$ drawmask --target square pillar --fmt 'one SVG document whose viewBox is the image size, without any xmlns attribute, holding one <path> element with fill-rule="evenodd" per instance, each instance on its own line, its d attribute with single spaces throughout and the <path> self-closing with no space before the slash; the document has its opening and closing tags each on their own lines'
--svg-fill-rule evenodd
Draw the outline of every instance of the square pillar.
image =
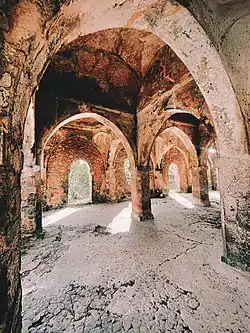
<svg viewBox="0 0 250 333">
<path fill-rule="evenodd" d="M 193 203 L 194 205 L 198 205 L 205 206 L 205 207 L 210 206 L 209 195 L 208 177 L 207 174 L 207 166 L 200 166 L 198 167 L 194 167 L 192 170 L 192 183 L 193 199 Z"/>
<path fill-rule="evenodd" d="M 32 98 L 29 108 L 26 119 L 24 131 L 23 147 L 22 148 L 24 159 L 23 163 L 23 167 L 21 177 L 21 191 L 22 195 L 21 210 L 21 219 L 22 217 L 21 227 L 22 237 L 30 236 L 35 233 L 36 229 L 35 221 L 36 209 L 36 193 L 35 174 L 37 170 L 35 154 L 35 119 L 34 102 Z"/>
<path fill-rule="evenodd" d="M 36 195 L 35 216 L 35 223 L 37 236 L 39 237 L 43 231 L 42 224 L 42 215 L 43 209 L 42 204 L 43 198 L 42 185 L 42 181 L 43 173 L 40 168 L 35 174 Z"/>
<path fill-rule="evenodd" d="M 250 272 L 250 155 L 243 155 L 236 157 L 224 157 L 216 159 L 216 166 L 218 167 L 219 175 L 219 183 L 221 196 L 222 212 L 222 225 L 224 249 L 222 260 L 232 266 Z"/>
<path fill-rule="evenodd" d="M 24 166 L 22 173 L 21 180 L 22 203 L 21 204 L 21 213 L 22 223 L 21 221 L 22 237 L 34 234 L 36 230 L 35 218 L 36 212 L 36 191 L 35 174 L 36 172 L 35 167 Z"/>
<path fill-rule="evenodd" d="M 150 177 L 149 170 L 150 170 L 149 166 L 136 166 L 135 170 L 131 170 L 131 179 L 132 201 L 132 213 L 133 217 L 142 221 L 145 220 L 149 220 L 154 218 L 151 209 L 150 186 Z"/>
<path fill-rule="evenodd" d="M 21 260 L 20 250 L 21 246 L 21 218 L 20 220 L 21 212 L 21 199 L 20 176 L 20 172 L 16 170 L 11 166 L 7 167 L 2 165 L 0 167 L 0 251 L 0 332 L 10 332 L 17 333 L 21 332 L 21 312 L 22 302 L 21 298 L 22 294 L 20 274 Z M 21 156 L 16 154 L 15 157 L 21 160 Z"/>
<path fill-rule="evenodd" d="M 114 167 L 110 166 L 109 166 L 106 172 L 106 183 L 108 186 L 108 192 L 107 194 L 110 200 L 115 201 L 117 200 L 117 190 L 116 175 L 116 171 Z"/>
</svg>

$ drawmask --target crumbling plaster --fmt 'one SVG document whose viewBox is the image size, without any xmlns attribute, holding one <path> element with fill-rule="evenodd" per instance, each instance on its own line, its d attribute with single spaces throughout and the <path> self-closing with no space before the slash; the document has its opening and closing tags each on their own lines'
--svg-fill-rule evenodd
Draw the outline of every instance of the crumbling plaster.
<svg viewBox="0 0 250 333">
<path fill-rule="evenodd" d="M 158 36 L 164 43 L 168 44 L 186 66 L 197 84 L 210 110 L 218 142 L 218 151 L 220 158 L 217 164 L 219 169 L 223 209 L 224 259 L 232 265 L 249 270 L 249 214 L 250 162 L 247 136 L 249 104 L 248 97 L 248 72 L 249 56 L 247 48 L 249 32 L 247 16 L 241 18 L 244 9 L 246 16 L 248 7 L 236 10 L 236 7 L 227 7 L 228 19 L 220 21 L 229 22 L 219 41 L 212 31 L 217 29 L 219 23 L 214 19 L 208 24 L 203 22 L 199 25 L 190 12 L 174 1 L 127 1 L 117 7 L 112 0 L 103 1 L 98 7 L 93 1 L 65 1 L 60 8 L 58 2 L 44 2 L 44 6 L 39 6 L 40 2 L 23 0 L 17 4 L 13 1 L 3 3 L 2 7 L 0 40 L 1 46 L 1 124 L 6 124 L 6 131 L 4 137 L 4 149 L 3 164 L 0 168 L 1 225 L 0 234 L 0 245 L 3 254 L 0 259 L 1 273 L 4 288 L 0 289 L 0 296 L 2 303 L 0 314 L 0 330 L 7 333 L 20 331 L 20 315 L 21 293 L 19 272 L 20 268 L 20 207 L 21 201 L 20 176 L 23 165 L 22 147 L 24 124 L 31 98 L 52 57 L 59 49 L 63 43 L 71 41 L 80 34 L 84 35 L 105 29 L 121 27 L 145 30 Z M 148 218 L 152 211 L 148 200 L 148 190 L 145 186 L 149 181 L 147 166 L 140 166 L 135 192 L 143 192 L 147 195 L 146 200 L 137 199 L 137 203 L 143 203 L 142 208 L 146 208 Z M 130 145 L 124 148 L 134 157 Z M 242 52 L 236 53 L 237 46 L 242 48 Z M 217 12 L 223 17 L 222 10 Z M 223 8 L 216 5 L 216 10 Z M 202 16 L 195 14 L 198 19 Z M 205 28 L 207 35 L 201 27 Z"/>
<path fill-rule="evenodd" d="M 207 103 L 212 116 L 218 138 L 221 153 L 225 156 L 230 152 L 240 151 L 244 154 L 247 150 L 247 140 L 244 134 L 244 126 L 239 105 L 222 62 L 216 50 L 201 27 L 193 17 L 188 10 L 174 2 L 168 1 L 160 1 L 155 3 L 152 1 L 146 1 L 139 5 L 137 1 L 125 3 L 121 6 L 112 7 L 112 1 L 104 1 L 101 6 L 96 7 L 88 1 L 80 6 L 76 1 L 71 11 L 82 9 L 86 13 L 82 18 L 82 24 L 79 33 L 84 34 L 106 29 L 111 28 L 113 21 L 115 26 L 134 28 L 151 32 L 157 36 L 170 46 L 188 68 L 199 87 Z M 227 123 L 226 132 L 225 131 L 224 123 Z M 71 40 L 77 36 L 72 35 Z M 86 14 L 91 12 L 91 15 Z"/>
<path fill-rule="evenodd" d="M 77 160 L 86 160 L 90 167 L 90 171 L 92 175 L 92 193 L 93 201 L 102 201 L 105 196 L 105 171 L 104 162 L 101 154 L 95 146 L 83 138 L 78 136 L 76 137 L 72 137 L 61 143 L 53 150 L 48 159 L 46 177 L 46 189 L 45 193 L 46 197 L 46 204 L 50 207 L 56 208 L 68 203 L 68 180 L 71 164 Z"/>
<path fill-rule="evenodd" d="M 188 6 L 188 8 L 207 33 L 218 51 L 224 63 L 226 69 L 232 82 L 234 88 L 237 94 L 241 109 L 246 121 L 246 126 L 249 134 L 249 93 L 250 89 L 248 75 L 250 67 L 249 45 L 250 21 L 250 6 L 249 1 L 230 1 L 225 3 L 221 3 L 215 0 L 211 1 L 194 1 L 190 0 Z"/>
</svg>

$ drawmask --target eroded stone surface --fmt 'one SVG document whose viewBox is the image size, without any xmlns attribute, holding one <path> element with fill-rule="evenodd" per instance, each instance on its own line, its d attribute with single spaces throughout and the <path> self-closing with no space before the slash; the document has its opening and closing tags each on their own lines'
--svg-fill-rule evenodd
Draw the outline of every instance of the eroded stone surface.
<svg viewBox="0 0 250 333">
<path fill-rule="evenodd" d="M 112 236 L 105 227 L 129 204 L 125 203 L 113 205 L 86 206 L 72 215 L 61 220 L 46 229 L 45 238 L 32 246 L 23 256 L 23 263 L 24 323 L 23 332 L 174 332 L 236 332 L 249 333 L 250 318 L 248 314 L 250 290 L 247 279 L 216 260 L 221 252 L 219 215 L 217 203 L 213 203 L 213 208 L 198 208 L 188 209 L 169 198 L 154 200 L 153 207 L 156 222 L 132 223 L 129 233 L 119 233 Z M 129 221 L 129 214 L 126 220 L 121 220 L 123 224 Z M 190 200 L 190 195 L 185 195 L 184 200 Z"/>
<path fill-rule="evenodd" d="M 108 104 L 134 112 L 137 104 L 136 96 L 139 90 L 137 73 L 142 73 L 152 58 L 151 49 L 158 50 L 158 40 L 171 46 L 172 51 L 178 55 L 177 63 L 183 63 L 190 72 L 195 82 L 189 77 L 175 84 L 170 96 L 169 91 L 159 99 L 150 99 L 150 107 L 139 120 L 141 137 L 139 143 L 146 137 L 150 139 L 145 147 L 150 147 L 166 117 L 161 108 L 168 110 L 168 106 L 188 108 L 191 103 L 192 112 L 201 114 L 203 119 L 199 130 L 214 127 L 218 141 L 219 153 L 229 161 L 220 171 L 220 178 L 226 180 L 222 188 L 223 208 L 223 220 L 225 239 L 225 254 L 228 263 L 249 270 L 249 160 L 242 169 L 241 160 L 245 159 L 244 154 L 249 157 L 249 90 L 249 2 L 232 0 L 164 1 L 147 0 L 121 1 L 105 0 L 97 5 L 93 0 L 79 1 L 49 1 L 3 0 L 0 4 L 0 61 L 1 85 L 0 89 L 1 121 L 4 125 L 4 138 L 1 142 L 0 203 L 0 246 L 2 250 L 0 260 L 1 293 L 0 330 L 17 332 L 20 327 L 19 307 L 21 291 L 19 282 L 20 246 L 20 177 L 23 164 L 22 145 L 24 124 L 31 97 L 39 84 L 47 65 L 62 44 L 66 44 L 81 35 L 97 35 L 100 30 L 105 33 L 99 35 L 98 45 L 102 41 L 113 52 L 114 46 L 122 52 L 117 52 L 122 59 L 114 55 L 99 56 L 103 51 L 79 53 L 79 68 L 78 75 L 85 74 L 85 80 L 92 83 L 94 88 L 111 92 Z M 133 38 L 116 40 L 111 29 L 131 29 L 132 35 L 135 29 L 143 30 L 139 35 L 148 42 Z M 119 128 L 125 128 L 131 144 L 136 145 L 135 122 L 116 122 Z M 163 59 L 158 59 L 164 70 L 151 71 L 152 77 L 166 78 L 166 86 L 171 86 L 175 78 L 167 74 Z M 149 155 L 147 149 L 139 149 L 139 164 L 148 164 Z M 66 109 L 71 114 L 79 111 L 76 101 L 66 101 Z M 158 93 L 157 89 L 165 86 L 161 80 L 159 87 L 149 87 L 149 91 Z M 144 56 L 140 59 L 140 48 L 138 44 L 145 46 Z M 49 115 L 49 120 L 46 125 L 56 118 L 54 113 Z M 44 107 L 42 114 L 43 118 L 49 108 Z M 210 136 L 206 136 L 202 142 L 207 144 Z M 87 77 L 89 73 L 94 75 L 93 81 Z M 203 96 L 211 114 L 203 104 Z M 94 37 L 89 46 L 96 46 Z M 103 37 L 108 30 L 108 42 Z M 194 18 L 184 7 L 188 8 L 200 24 Z M 239 158 L 239 162 L 232 162 L 235 157 Z M 124 89 L 120 86 L 122 82 L 126 83 Z M 116 93 L 122 98 L 116 101 Z M 200 142 L 194 142 L 199 150 Z M 56 111 L 59 103 L 54 103 Z M 154 36 L 152 42 L 148 35 Z M 187 90 L 192 84 L 194 89 Z M 97 76 L 97 85 L 93 84 Z M 106 66 L 107 62 L 113 66 Z"/>
</svg>

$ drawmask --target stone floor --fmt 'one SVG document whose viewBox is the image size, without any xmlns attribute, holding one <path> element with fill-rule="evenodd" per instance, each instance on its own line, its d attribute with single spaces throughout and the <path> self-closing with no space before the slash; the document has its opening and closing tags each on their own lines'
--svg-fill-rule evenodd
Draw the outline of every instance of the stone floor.
<svg viewBox="0 0 250 333">
<path fill-rule="evenodd" d="M 164 332 L 227 333 L 250 333 L 250 278 L 220 262 L 222 247 L 218 200 L 216 193 L 212 196 L 214 200 L 211 208 L 193 207 L 190 195 L 173 194 L 169 197 L 153 200 L 154 222 L 136 223 L 130 220 L 131 205 L 127 202 L 113 205 L 87 205 L 82 208 L 71 208 L 47 214 L 44 219 L 47 226 L 44 240 L 32 242 L 23 249 L 22 277 L 23 291 L 23 332 L 70 333 L 132 332 L 145 333 Z"/>
</svg>

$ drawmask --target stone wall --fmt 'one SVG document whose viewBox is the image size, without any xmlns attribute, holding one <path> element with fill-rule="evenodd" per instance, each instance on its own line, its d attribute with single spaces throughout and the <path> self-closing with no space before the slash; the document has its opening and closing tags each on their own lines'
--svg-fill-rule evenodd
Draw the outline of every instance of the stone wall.
<svg viewBox="0 0 250 333">
<path fill-rule="evenodd" d="M 47 206 L 55 208 L 68 203 L 68 176 L 72 162 L 76 160 L 86 160 L 89 164 L 92 176 L 93 187 L 92 192 L 93 201 L 96 202 L 101 201 L 105 199 L 105 175 L 104 162 L 100 152 L 96 149 L 94 145 L 84 139 L 77 137 L 63 142 L 56 147 L 47 158 L 47 173 L 46 182 L 45 199 Z"/>
<path fill-rule="evenodd" d="M 250 25 L 250 5 L 249 1 L 223 1 L 213 0 L 214 1 L 189 0 L 188 8 L 201 25 L 205 30 L 220 54 L 229 75 L 231 79 L 243 112 L 245 119 L 249 118 L 250 86 L 248 75 L 250 68 L 249 41 Z M 246 125 L 249 132 L 249 123 L 247 120 Z"/>
<path fill-rule="evenodd" d="M 119 123 L 120 112 L 116 110 L 116 123 L 119 128 L 127 127 L 127 136 L 135 152 L 136 140 L 139 152 L 136 186 L 133 188 L 138 192 L 137 205 L 140 210 L 145 208 L 147 217 L 150 216 L 149 193 L 147 184 L 149 181 L 147 165 L 152 144 L 161 126 L 171 113 L 167 106 L 170 100 L 172 109 L 176 101 L 173 92 L 187 86 L 194 79 L 204 98 L 196 106 L 202 111 L 202 102 L 206 101 L 217 136 L 219 156 L 220 160 L 218 164 L 223 207 L 222 211 L 224 246 L 224 260 L 234 266 L 249 270 L 250 264 L 249 217 L 250 189 L 249 132 L 249 26 L 249 1 L 244 1 L 227 3 L 220 1 L 196 0 L 182 1 L 198 20 L 200 25 L 187 10 L 173 1 L 126 1 L 117 6 L 109 1 L 103 1 L 101 6 L 91 0 L 81 1 L 1 1 L 0 38 L 0 62 L 1 114 L 0 119 L 1 129 L 4 133 L 0 173 L 0 275 L 1 287 L 0 332 L 20 332 L 21 297 L 20 278 L 20 249 L 21 195 L 20 178 L 23 165 L 22 145 L 25 121 L 31 97 L 39 84 L 48 64 L 60 47 L 78 36 L 119 27 L 129 29 L 145 31 L 159 37 L 162 43 L 168 44 L 192 74 L 175 81 L 176 75 L 164 76 L 169 82 L 176 83 L 171 89 L 151 98 L 150 105 L 143 109 L 135 121 L 135 116 L 131 116 L 132 121 Z M 139 88 L 139 77 L 142 68 L 147 69 L 146 57 L 139 54 L 137 45 L 128 43 L 125 47 L 116 47 L 120 50 L 133 51 L 137 74 L 129 68 L 134 62 L 128 53 L 124 57 L 128 60 L 129 66 L 123 64 L 121 73 L 112 66 L 112 71 L 99 69 L 109 80 L 99 80 L 100 86 L 109 91 L 112 83 L 112 96 L 116 103 L 116 91 L 121 91 L 127 112 L 135 112 Z M 134 87 L 129 95 L 126 89 L 120 89 L 121 77 L 126 81 L 126 88 Z M 143 47 L 148 54 L 153 43 L 150 39 Z M 141 42 L 148 39 L 148 34 L 134 39 Z M 107 40 L 98 38 L 96 44 L 103 42 L 108 46 Z M 118 46 L 122 44 L 119 38 L 108 38 L 112 41 L 118 41 Z M 42 108 L 40 120 L 49 109 Z M 106 110 L 107 116 L 114 122 L 113 116 Z M 52 123 L 46 121 L 41 130 Z M 150 140 L 144 141 L 145 136 L 150 136 Z M 83 21 L 79 25 L 79 13 Z M 78 78 L 82 76 L 78 66 Z M 207 36 L 201 27 L 205 29 Z"/>
</svg>

